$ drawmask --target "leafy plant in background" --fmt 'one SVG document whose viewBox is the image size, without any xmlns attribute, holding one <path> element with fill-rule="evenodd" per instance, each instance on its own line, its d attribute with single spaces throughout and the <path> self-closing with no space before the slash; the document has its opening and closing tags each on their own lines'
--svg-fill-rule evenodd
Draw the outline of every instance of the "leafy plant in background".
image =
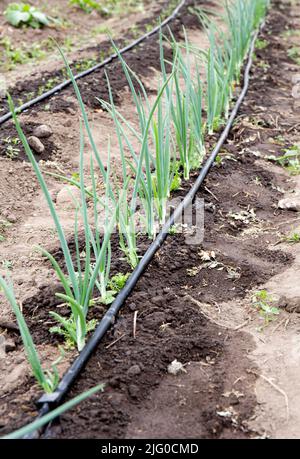
<svg viewBox="0 0 300 459">
<path fill-rule="evenodd" d="M 138 6 L 142 6 L 142 0 L 126 0 L 128 1 L 120 0 L 97 1 L 95 0 L 69 0 L 70 5 L 79 7 L 84 11 L 89 14 L 94 11 L 98 11 L 101 15 L 106 16 L 110 15 L 114 13 L 117 15 L 122 13 L 127 12 L 133 11 Z"/>
<path fill-rule="evenodd" d="M 19 3 L 10 3 L 4 12 L 4 16 L 9 23 L 15 27 L 19 27 L 25 25 L 34 28 L 38 28 L 49 25 L 49 18 L 42 12 L 33 6 L 29 4 Z"/>
<path fill-rule="evenodd" d="M 79 7 L 80 8 L 87 13 L 91 13 L 92 11 L 97 10 L 99 11 L 103 9 L 102 8 L 99 2 L 94 0 L 71 0 L 69 1 L 70 5 Z"/>
<path fill-rule="evenodd" d="M 10 279 L 6 280 L 0 275 L 0 292 L 3 292 L 9 302 L 16 317 L 21 335 L 27 357 L 34 376 L 39 384 L 44 390 L 45 392 L 50 393 L 54 391 L 59 381 L 59 375 L 57 369 L 57 365 L 61 359 L 62 356 L 53 363 L 51 370 L 44 370 L 42 366 L 36 349 L 29 330 L 23 315 L 17 303 L 12 284 Z"/>
</svg>

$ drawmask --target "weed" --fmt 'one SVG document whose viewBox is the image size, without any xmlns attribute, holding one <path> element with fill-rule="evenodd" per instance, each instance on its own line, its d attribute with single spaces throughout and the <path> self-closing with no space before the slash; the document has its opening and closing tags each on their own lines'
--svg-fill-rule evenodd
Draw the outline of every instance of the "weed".
<svg viewBox="0 0 300 459">
<path fill-rule="evenodd" d="M 215 159 L 215 164 L 217 167 L 221 167 L 222 166 L 224 162 L 222 157 L 221 155 L 217 155 Z"/>
<path fill-rule="evenodd" d="M 202 267 L 194 267 L 187 269 L 186 272 L 189 277 L 194 277 L 200 272 L 201 268 Z"/>
<path fill-rule="evenodd" d="M 169 235 L 173 235 L 173 236 L 177 234 L 178 232 L 178 225 L 174 224 L 176 225 L 171 226 L 169 230 Z"/>
<path fill-rule="evenodd" d="M 293 234 L 284 238 L 283 237 L 283 241 L 293 244 L 298 243 L 300 243 L 300 233 L 296 232 L 293 233 Z"/>
<path fill-rule="evenodd" d="M 53 77 L 48 79 L 47 82 L 39 87 L 37 93 L 39 96 L 48 91 L 49 91 L 55 87 L 60 81 L 60 77 L 56 76 L 58 77 Z"/>
<path fill-rule="evenodd" d="M 122 274 L 124 273 L 118 273 L 111 278 L 108 284 L 109 288 L 117 293 L 121 291 L 125 285 L 130 275 L 130 273 Z"/>
<path fill-rule="evenodd" d="M 263 39 L 257 39 L 255 45 L 256 49 L 261 50 L 265 49 L 268 45 L 268 41 Z"/>
<path fill-rule="evenodd" d="M 273 306 L 274 300 L 272 296 L 265 290 L 262 290 L 255 293 L 252 299 L 253 305 L 259 312 L 259 313 L 263 318 L 265 322 L 266 326 L 268 324 L 276 318 L 280 313 L 279 309 L 277 307 Z"/>
<path fill-rule="evenodd" d="M 287 149 L 284 150 L 285 154 L 279 158 L 275 158 L 276 161 L 283 167 L 292 175 L 296 175 L 300 174 L 300 147 L 299 145 L 295 145 Z"/>
<path fill-rule="evenodd" d="M 20 144 L 20 142 L 19 138 L 9 137 L 8 137 L 4 139 L 4 143 L 6 144 L 5 152 L 6 156 L 10 159 L 14 159 L 19 156 L 20 150 L 18 147 Z"/>
</svg>

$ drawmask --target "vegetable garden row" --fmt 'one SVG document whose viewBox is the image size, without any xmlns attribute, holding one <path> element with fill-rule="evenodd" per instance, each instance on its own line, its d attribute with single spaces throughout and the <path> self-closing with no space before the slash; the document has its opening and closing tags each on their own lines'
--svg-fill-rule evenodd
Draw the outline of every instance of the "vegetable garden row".
<svg viewBox="0 0 300 459">
<path fill-rule="evenodd" d="M 68 346 L 76 346 L 79 353 L 83 350 L 89 335 L 96 327 L 96 321 L 87 319 L 90 309 L 97 303 L 110 304 L 128 281 L 128 276 L 121 273 L 110 277 L 112 234 L 117 231 L 120 247 L 129 265 L 134 270 L 140 262 L 139 240 L 143 232 L 153 241 L 168 218 L 168 201 L 184 180 L 189 180 L 191 172 L 200 169 L 205 157 L 205 139 L 221 129 L 227 122 L 232 101 L 236 96 L 241 77 L 241 72 L 252 39 L 265 17 L 269 4 L 268 0 L 234 0 L 227 3 L 225 10 L 225 30 L 220 30 L 211 18 L 200 9 L 196 13 L 206 32 L 209 42 L 209 48 L 207 52 L 190 44 L 186 32 L 184 42 L 177 42 L 172 34 L 160 32 L 160 57 L 161 71 L 160 84 L 154 102 L 150 101 L 143 83 L 129 67 L 116 46 L 115 49 L 127 79 L 139 121 L 139 131 L 117 110 L 111 90 L 109 94 L 109 103 L 99 99 L 99 105 L 110 114 L 118 141 L 122 171 L 122 180 L 117 180 L 109 164 L 106 168 L 94 139 L 81 94 L 71 69 L 63 53 L 61 53 L 81 110 L 79 162 L 80 166 L 77 178 L 72 179 L 72 184 L 80 190 L 80 196 L 77 200 L 74 226 L 75 258 L 71 254 L 67 239 L 41 170 L 23 132 L 11 98 L 9 104 L 18 133 L 45 197 L 54 222 L 64 258 L 64 270 L 53 256 L 43 248 L 38 248 L 51 263 L 60 281 L 64 292 L 56 295 L 70 309 L 69 317 L 64 317 L 55 312 L 50 313 L 58 323 L 51 332 L 62 334 Z M 1 287 L 16 316 L 29 362 L 36 379 L 46 393 L 52 393 L 58 385 L 59 379 L 55 361 L 50 370 L 43 367 L 23 315 L 16 301 L 11 280 L 0 276 Z M 55 410 L 37 422 L 9 437 L 14 438 L 34 430 L 95 391 L 103 389 L 101 385 Z M 100 170 L 105 186 L 105 194 L 101 195 L 97 187 L 96 168 Z M 173 62 L 166 62 L 164 56 L 165 42 L 173 50 Z M 87 137 L 94 154 L 87 158 L 84 153 Z M 81 246 L 81 227 L 84 232 L 84 247 Z M 84 171 L 87 163 L 90 171 L 88 179 Z M 107 155 L 110 159 L 110 140 L 108 140 Z M 107 73 L 107 83 L 110 90 L 110 77 Z M 205 74 L 204 83 L 200 74 Z M 175 225 L 170 231 L 176 231 Z"/>
</svg>

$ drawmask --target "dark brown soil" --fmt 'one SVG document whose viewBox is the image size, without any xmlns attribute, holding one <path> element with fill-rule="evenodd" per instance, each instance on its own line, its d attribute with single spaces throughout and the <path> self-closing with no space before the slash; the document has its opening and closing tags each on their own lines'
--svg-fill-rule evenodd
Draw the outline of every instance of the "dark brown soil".
<svg viewBox="0 0 300 459">
<path fill-rule="evenodd" d="M 249 290 L 256 288 L 291 262 L 292 258 L 282 251 L 267 249 L 267 241 L 276 242 L 276 228 L 279 223 L 292 218 L 288 211 L 278 211 L 277 204 L 281 196 L 279 189 L 291 186 L 278 168 L 278 174 L 260 164 L 252 152 L 258 150 L 262 156 L 271 154 L 280 155 L 283 149 L 289 146 L 289 138 L 284 145 L 273 142 L 279 134 L 287 138 L 287 131 L 296 124 L 289 109 L 290 80 L 283 71 L 283 63 L 288 62 L 285 42 L 279 43 L 277 39 L 291 21 L 287 9 L 284 16 L 279 10 L 280 2 L 276 2 L 261 36 L 269 41 L 268 47 L 258 52 L 258 65 L 263 59 L 270 67 L 255 66 L 249 93 L 230 137 L 221 154 L 223 159 L 220 166 L 214 166 L 199 196 L 206 201 L 204 242 L 196 246 L 187 245 L 183 234 L 170 236 L 161 250 L 156 256 L 121 312 L 118 319 L 97 350 L 71 392 L 72 397 L 101 382 L 106 383 L 104 393 L 95 395 L 61 418 L 61 423 L 47 433 L 47 437 L 72 438 L 147 438 L 152 437 L 245 438 L 253 434 L 247 430 L 246 421 L 252 416 L 256 401 L 253 389 L 255 377 L 250 371 L 252 364 L 246 355 L 254 347 L 248 334 L 222 328 L 204 317 L 191 297 L 214 308 L 220 303 L 245 297 Z M 43 293 L 42 302 L 37 298 L 30 300 L 24 309 L 36 342 L 52 342 L 53 337 L 34 323 L 45 320 L 49 310 L 55 306 L 53 301 L 54 290 L 50 288 Z M 226 269 L 221 270 L 204 268 L 189 276 L 188 270 L 201 266 L 200 250 L 215 251 L 217 260 L 225 266 L 233 268 L 241 275 L 235 279 L 229 277 Z M 187 375 L 183 374 L 177 378 L 167 374 L 167 367 L 175 358 L 186 365 Z M 21 412 L 13 422 L 0 429 L 1 434 L 11 431 L 29 419 Z M 255 218 L 249 223 L 230 217 L 252 209 Z M 136 339 L 133 336 L 133 315 L 138 311 Z M 176 194 L 182 197 L 191 184 L 192 179 Z M 229 409 L 234 411 L 234 420 L 221 415 Z M 16 394 L 11 394 L 6 399 L 8 410 Z M 127 268 L 114 265 L 119 271 Z M 148 418 L 152 412 L 154 408 L 154 418 Z M 32 315 L 35 303 L 34 321 Z"/>
</svg>

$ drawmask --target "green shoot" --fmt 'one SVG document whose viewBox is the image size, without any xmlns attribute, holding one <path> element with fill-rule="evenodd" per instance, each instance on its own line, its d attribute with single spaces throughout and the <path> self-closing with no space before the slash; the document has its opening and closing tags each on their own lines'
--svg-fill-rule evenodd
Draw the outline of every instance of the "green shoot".
<svg viewBox="0 0 300 459">
<path fill-rule="evenodd" d="M 259 313 L 263 318 L 265 322 L 266 326 L 267 325 L 277 317 L 280 313 L 279 309 L 271 304 L 275 301 L 274 300 L 273 298 L 266 290 L 263 290 L 256 292 L 252 299 L 253 305 L 259 312 Z"/>
<path fill-rule="evenodd" d="M 61 359 L 61 357 L 55 362 L 52 365 L 52 370 L 43 370 L 37 351 L 34 344 L 29 330 L 23 315 L 17 303 L 12 284 L 9 278 L 6 280 L 0 275 L 0 292 L 2 291 L 9 302 L 16 317 L 21 335 L 28 361 L 30 365 L 32 372 L 38 383 L 44 390 L 45 392 L 50 393 L 54 391 L 59 381 L 59 375 L 56 366 Z"/>
<path fill-rule="evenodd" d="M 294 232 L 292 235 L 288 236 L 283 239 L 284 241 L 289 243 L 291 244 L 300 243 L 300 234 L 298 232 Z"/>
</svg>

